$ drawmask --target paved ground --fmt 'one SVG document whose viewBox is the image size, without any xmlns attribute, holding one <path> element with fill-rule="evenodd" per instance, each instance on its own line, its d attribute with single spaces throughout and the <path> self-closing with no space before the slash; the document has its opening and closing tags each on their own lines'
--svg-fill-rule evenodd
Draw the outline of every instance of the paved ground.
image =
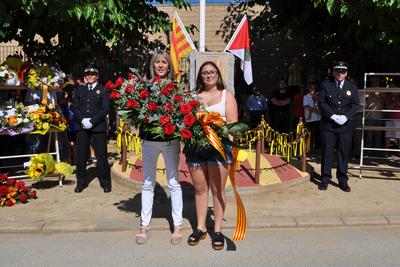
<svg viewBox="0 0 400 267">
<path fill-rule="evenodd" d="M 7 240 L 7 245 L 3 245 L 0 253 L 2 266 L 13 267 L 28 266 L 32 267 L 53 266 L 77 267 L 124 266 L 134 267 L 139 266 L 171 266 L 178 267 L 182 266 L 237 267 L 245 266 L 304 267 L 316 266 L 333 267 L 362 267 L 373 266 L 398 267 L 400 260 L 399 250 L 400 246 L 400 227 L 336 227 L 332 228 L 256 229 L 249 230 L 245 240 L 238 242 L 233 242 L 227 238 L 224 250 L 213 251 L 209 236 L 194 247 L 188 246 L 185 241 L 175 247 L 169 243 L 170 235 L 166 230 L 151 231 L 151 237 L 145 245 L 136 245 L 131 231 L 112 232 L 68 233 L 38 234 L 34 233 L 18 234 L 1 234 L 2 240 Z M 231 235 L 231 231 L 226 231 L 227 235 Z"/>
<path fill-rule="evenodd" d="M 400 224 L 400 209 L 398 202 L 400 195 L 400 176 L 394 173 L 386 172 L 363 172 L 363 179 L 358 178 L 359 172 L 355 170 L 350 170 L 350 179 L 351 193 L 343 193 L 335 184 L 335 179 L 326 191 L 319 191 L 317 187 L 320 167 L 318 158 L 311 155 L 308 163 L 310 168 L 315 170 L 310 179 L 298 184 L 280 187 L 275 185 L 271 186 L 272 190 L 260 191 L 242 191 L 242 198 L 247 211 L 248 224 L 249 228 L 276 227 L 300 227 L 359 225 L 377 225 Z M 0 208 L 0 232 L 49 232 L 127 230 L 135 229 L 140 224 L 140 188 L 134 188 L 121 185 L 114 181 L 112 193 L 107 194 L 103 193 L 99 185 L 94 167 L 90 165 L 89 174 L 94 180 L 90 183 L 89 187 L 79 194 L 74 193 L 75 177 L 66 180 L 63 187 L 58 187 L 58 182 L 50 178 L 32 185 L 38 190 L 38 199 L 30 201 L 30 203 L 7 208 Z M 159 186 L 156 191 L 152 228 L 167 228 L 171 225 L 169 193 Z M 196 226 L 195 217 L 193 191 L 186 188 L 184 194 L 184 210 L 185 226 L 188 228 Z M 225 229 L 234 227 L 236 210 L 233 196 L 228 193 L 228 202 L 224 225 Z M 388 164 L 397 164 L 398 158 L 387 159 Z M 212 209 L 210 209 L 209 223 L 212 224 Z"/>
</svg>

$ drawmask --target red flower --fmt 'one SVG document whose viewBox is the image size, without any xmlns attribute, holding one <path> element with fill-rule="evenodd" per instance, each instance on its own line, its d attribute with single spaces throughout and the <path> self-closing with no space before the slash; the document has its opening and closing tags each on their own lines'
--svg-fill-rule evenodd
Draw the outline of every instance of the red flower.
<svg viewBox="0 0 400 267">
<path fill-rule="evenodd" d="M 185 125 L 190 127 L 191 126 L 192 126 L 195 121 L 195 117 L 190 113 L 184 116 L 184 123 Z"/>
<path fill-rule="evenodd" d="M 64 124 L 67 124 L 68 123 L 66 119 L 64 118 L 61 119 Z"/>
<path fill-rule="evenodd" d="M 148 105 L 149 110 L 152 111 L 156 111 L 158 107 L 156 103 L 152 102 L 151 101 Z"/>
<path fill-rule="evenodd" d="M 192 135 L 192 131 L 191 131 L 188 129 L 182 129 L 180 132 L 181 136 L 186 139 L 189 139 Z"/>
<path fill-rule="evenodd" d="M 180 110 L 182 114 L 187 114 L 192 110 L 192 106 L 188 104 L 183 104 L 180 106 Z"/>
<path fill-rule="evenodd" d="M 130 84 L 128 84 L 125 88 L 125 92 L 130 94 L 134 92 L 134 87 Z"/>
<path fill-rule="evenodd" d="M 154 84 L 155 83 L 161 82 L 159 81 L 161 80 L 159 76 L 155 76 L 153 80 Z"/>
<path fill-rule="evenodd" d="M 175 126 L 172 124 L 168 123 L 164 125 L 164 134 L 169 135 L 173 134 L 175 131 Z"/>
<path fill-rule="evenodd" d="M 166 87 L 164 87 L 164 88 L 160 90 L 160 93 L 166 95 L 164 96 L 169 96 L 171 94 L 170 90 Z"/>
<path fill-rule="evenodd" d="M 137 78 L 135 74 L 133 73 L 128 73 L 128 80 L 137 80 Z"/>
<path fill-rule="evenodd" d="M 132 99 L 131 99 L 127 101 L 127 106 L 132 109 L 133 109 L 139 106 L 138 102 Z"/>
<path fill-rule="evenodd" d="M 171 105 L 173 104 L 168 102 L 164 104 L 163 109 L 165 112 L 172 112 L 174 109 L 173 105 Z"/>
<path fill-rule="evenodd" d="M 191 99 L 193 100 L 189 100 L 188 104 L 189 104 L 193 107 L 198 107 L 200 105 L 199 101 L 195 100 Z"/>
<path fill-rule="evenodd" d="M 7 200 L 6 202 L 6 206 L 8 206 L 9 207 L 14 205 L 14 204 L 11 200 Z"/>
<path fill-rule="evenodd" d="M 8 176 L 4 174 L 0 174 L 0 183 L 6 181 L 8 178 Z"/>
<path fill-rule="evenodd" d="M 31 191 L 30 194 L 31 198 L 36 198 L 37 194 L 36 191 Z"/>
<path fill-rule="evenodd" d="M 14 179 L 10 179 L 6 181 L 6 184 L 10 186 L 14 185 L 16 182 L 16 180 Z"/>
<path fill-rule="evenodd" d="M 110 95 L 110 98 L 114 100 L 117 99 L 119 99 L 121 96 L 119 92 L 117 91 L 112 91 Z"/>
<path fill-rule="evenodd" d="M 171 91 L 175 89 L 175 87 L 173 83 L 171 82 L 167 84 L 166 87 L 169 91 Z"/>
<path fill-rule="evenodd" d="M 23 194 L 22 193 L 19 197 L 19 199 L 22 203 L 26 203 L 28 198 L 27 195 Z"/>
<path fill-rule="evenodd" d="M 0 196 L 6 196 L 9 192 L 8 188 L 5 186 L 0 186 Z"/>
<path fill-rule="evenodd" d="M 15 185 L 15 186 L 19 191 L 22 187 L 23 185 L 24 187 L 24 182 L 22 181 L 17 181 Z"/>
<path fill-rule="evenodd" d="M 182 103 L 183 100 L 181 96 L 180 95 L 176 95 L 173 100 L 175 102 Z"/>
<path fill-rule="evenodd" d="M 106 84 L 105 87 L 105 89 L 110 90 L 114 89 L 115 87 L 114 83 L 113 82 L 109 80 Z"/>
<path fill-rule="evenodd" d="M 26 193 L 28 191 L 25 185 L 22 185 L 20 189 L 20 191 Z"/>
<path fill-rule="evenodd" d="M 123 82 L 123 78 L 122 77 L 118 77 L 116 81 L 115 82 L 115 88 L 117 88 L 121 86 Z"/>
<path fill-rule="evenodd" d="M 149 90 L 145 89 L 144 90 L 140 92 L 139 97 L 140 99 L 144 99 L 148 97 L 149 95 L 148 91 Z"/>
<path fill-rule="evenodd" d="M 159 120 L 160 124 L 164 125 L 165 124 L 170 123 L 171 119 L 172 118 L 168 115 L 162 115 Z"/>
</svg>

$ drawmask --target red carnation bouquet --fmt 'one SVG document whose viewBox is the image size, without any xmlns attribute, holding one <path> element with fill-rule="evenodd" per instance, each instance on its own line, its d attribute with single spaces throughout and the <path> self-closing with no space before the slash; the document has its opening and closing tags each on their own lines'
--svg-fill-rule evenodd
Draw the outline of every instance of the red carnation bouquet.
<svg viewBox="0 0 400 267">
<path fill-rule="evenodd" d="M 18 181 L 14 179 L 8 179 L 8 175 L 0 174 L 0 207 L 8 206 L 7 207 L 15 205 L 18 203 L 26 203 L 30 199 L 37 199 L 36 192 L 29 187 L 27 187 L 23 181 Z"/>
<path fill-rule="evenodd" d="M 127 80 L 119 76 L 115 83 L 111 81 L 107 82 L 105 88 L 111 91 L 110 96 L 125 119 L 137 128 L 139 127 L 156 138 L 167 140 L 175 138 L 180 138 L 185 141 L 193 136 L 192 127 L 196 120 L 195 114 L 201 107 L 196 93 L 186 90 L 167 79 L 161 79 L 156 76 L 151 84 L 146 84 L 134 70 L 128 74 Z"/>
</svg>

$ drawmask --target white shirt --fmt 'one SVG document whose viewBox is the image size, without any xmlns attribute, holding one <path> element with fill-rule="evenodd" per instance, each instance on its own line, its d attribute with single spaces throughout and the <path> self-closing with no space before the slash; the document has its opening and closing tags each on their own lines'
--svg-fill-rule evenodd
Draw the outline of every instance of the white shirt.
<svg viewBox="0 0 400 267">
<path fill-rule="evenodd" d="M 216 112 L 220 113 L 221 117 L 226 121 L 226 110 L 225 106 L 226 102 L 226 90 L 225 88 L 222 92 L 222 94 L 220 102 L 216 104 L 209 106 L 206 107 L 206 110 L 210 112 Z"/>
<path fill-rule="evenodd" d="M 305 120 L 305 122 L 321 121 L 321 115 L 304 108 Z M 315 103 L 310 94 L 306 94 L 303 98 L 303 107 L 305 106 L 309 106 L 312 108 L 319 109 L 319 108 L 316 101 Z"/>
</svg>

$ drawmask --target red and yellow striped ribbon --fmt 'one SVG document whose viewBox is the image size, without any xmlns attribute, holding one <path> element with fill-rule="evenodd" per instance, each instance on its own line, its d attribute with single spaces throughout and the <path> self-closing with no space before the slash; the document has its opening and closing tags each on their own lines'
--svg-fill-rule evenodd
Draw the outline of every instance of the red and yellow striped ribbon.
<svg viewBox="0 0 400 267">
<path fill-rule="evenodd" d="M 237 209 L 236 227 L 235 228 L 232 239 L 235 240 L 244 240 L 247 226 L 247 222 L 245 209 L 242 201 L 238 192 L 236 188 L 234 177 L 236 172 L 237 158 L 239 151 L 238 147 L 233 147 L 232 150 L 232 156 L 233 162 L 230 166 L 229 171 L 229 177 L 233 191 L 234 190 Z"/>
<path fill-rule="evenodd" d="M 218 136 L 213 129 L 212 130 L 211 124 L 215 124 L 216 126 L 220 127 L 225 124 L 225 122 L 218 112 L 197 111 L 196 116 L 197 120 L 199 120 L 203 127 L 204 132 L 209 142 L 214 148 L 218 150 L 222 157 L 226 160 L 226 157 L 225 152 L 223 148 L 222 143 Z"/>
<path fill-rule="evenodd" d="M 237 160 L 239 149 L 233 146 L 232 151 L 232 158 L 233 162 L 229 168 L 229 177 L 235 196 L 237 211 L 236 225 L 232 240 L 242 240 L 245 238 L 245 234 L 247 226 L 246 214 L 244 206 L 236 187 L 234 178 L 236 171 Z M 223 148 L 222 143 L 218 136 L 212 128 L 210 124 L 214 124 L 219 127 L 223 126 L 225 122 L 218 112 L 196 111 L 196 117 L 201 123 L 203 127 L 205 135 L 212 146 L 219 151 L 225 161 L 226 159 L 225 152 Z"/>
</svg>

